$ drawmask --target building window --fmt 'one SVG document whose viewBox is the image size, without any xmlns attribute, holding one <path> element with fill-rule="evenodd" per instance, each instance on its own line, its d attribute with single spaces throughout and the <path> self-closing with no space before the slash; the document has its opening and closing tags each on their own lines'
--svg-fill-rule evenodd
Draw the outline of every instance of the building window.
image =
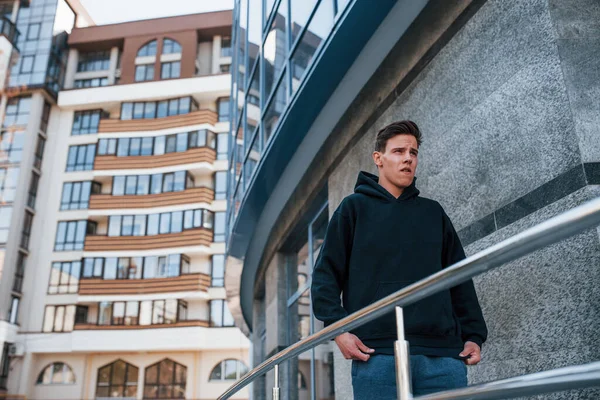
<svg viewBox="0 0 600 400">
<path fill-rule="evenodd" d="M 219 66 L 221 74 L 222 73 L 230 73 L 231 68 L 231 64 L 222 64 Z"/>
<path fill-rule="evenodd" d="M 121 120 L 140 119 L 148 119 L 161 118 L 170 116 L 186 114 L 198 110 L 198 103 L 191 97 L 185 97 L 155 102 L 124 102 L 121 106 Z"/>
<path fill-rule="evenodd" d="M 37 40 L 39 37 L 40 30 L 41 24 L 39 23 L 34 23 L 29 25 L 27 31 L 26 40 Z"/>
<path fill-rule="evenodd" d="M 164 38 L 163 45 L 162 54 L 174 54 L 181 53 L 182 51 L 181 45 L 176 41 L 171 39 L 166 38 L 165 40 Z"/>
<path fill-rule="evenodd" d="M 242 361 L 234 359 L 227 359 L 222 361 L 213 368 L 210 374 L 209 381 L 224 381 L 229 380 L 234 381 L 240 379 L 248 373 L 248 368 Z"/>
<path fill-rule="evenodd" d="M 9 322 L 10 324 L 14 324 L 16 325 L 18 321 L 18 315 L 20 302 L 20 298 L 16 296 L 12 296 L 11 299 L 9 314 Z"/>
<path fill-rule="evenodd" d="M 76 305 L 49 305 L 51 306 L 46 306 L 42 331 L 45 332 L 70 332 L 73 330 Z"/>
<path fill-rule="evenodd" d="M 83 250 L 86 235 L 93 235 L 96 231 L 96 224 L 97 223 L 85 220 L 78 221 L 62 221 L 58 223 L 58 226 L 55 243 L 55 251 L 60 251 Z"/>
<path fill-rule="evenodd" d="M 231 38 L 228 36 L 223 36 L 221 42 L 221 57 L 231 57 L 232 55 L 231 42 Z"/>
<path fill-rule="evenodd" d="M 179 321 L 183 321 L 187 320 L 187 303 L 181 300 L 171 299 L 165 300 L 156 300 L 120 302 L 102 302 L 98 304 L 98 325 L 107 326 L 130 325 L 154 325 L 173 324 Z"/>
<path fill-rule="evenodd" d="M 90 144 L 86 145 L 78 145 L 70 146 L 67 159 L 67 165 L 66 170 L 67 172 L 74 171 L 83 171 L 92 170 L 94 165 L 94 161 L 96 145 L 94 144 Z"/>
<path fill-rule="evenodd" d="M 42 117 L 40 126 L 40 130 L 45 133 L 46 133 L 49 120 L 50 116 L 51 107 L 49 103 L 45 102 L 44 103 Z"/>
<path fill-rule="evenodd" d="M 136 65 L 135 72 L 135 81 L 138 82 L 146 81 L 150 81 L 154 79 L 154 64 L 139 64 L 141 65 Z"/>
<path fill-rule="evenodd" d="M 226 199 L 227 191 L 227 171 L 217 171 L 214 176 L 214 178 L 215 200 L 219 200 Z"/>
<path fill-rule="evenodd" d="M 21 130 L 8 130 L 0 133 L 0 163 L 18 163 L 21 161 L 23 148 L 25 139 L 25 132 Z"/>
<path fill-rule="evenodd" d="M 165 359 L 157 363 L 146 368 L 145 372 L 144 399 L 184 399 L 186 386 L 187 371 L 186 367 L 169 359 Z"/>
<path fill-rule="evenodd" d="M 190 272 L 190 261 L 187 256 L 180 254 L 170 254 L 172 255 L 158 256 L 134 257 L 85 258 L 83 261 L 83 278 L 96 278 L 108 280 L 117 279 L 147 279 L 176 277 Z"/>
<path fill-rule="evenodd" d="M 77 135 L 92 134 L 97 133 L 101 117 L 103 116 L 102 110 L 90 110 L 88 111 L 78 111 L 74 113 L 73 125 L 71 135 Z"/>
<path fill-rule="evenodd" d="M 94 52 L 79 53 L 79 57 L 77 71 L 79 72 L 96 71 L 100 71 L 109 70 L 110 66 L 110 51 L 98 51 Z"/>
<path fill-rule="evenodd" d="M 10 168 L 0 168 L 0 204 L 12 203 L 15 197 L 18 180 L 20 169 L 17 167 Z"/>
<path fill-rule="evenodd" d="M 30 208 L 34 209 L 37 196 L 39 182 L 40 176 L 36 173 L 34 172 L 33 171 L 28 194 L 28 200 L 27 204 Z"/>
<path fill-rule="evenodd" d="M 225 241 L 226 227 L 226 212 L 216 212 L 214 215 L 214 229 L 213 242 L 221 242 Z"/>
<path fill-rule="evenodd" d="M 15 274 L 13 284 L 13 291 L 18 293 L 22 293 L 22 287 L 25 269 L 26 257 L 23 253 L 19 252 L 17 260 Z"/>
<path fill-rule="evenodd" d="M 181 68 L 180 61 L 174 61 L 172 62 L 165 62 L 161 64 L 161 79 L 166 79 L 179 78 L 180 76 Z"/>
<path fill-rule="evenodd" d="M 220 160 L 227 160 L 228 156 L 228 146 L 229 134 L 227 133 L 220 133 L 217 137 L 217 159 Z"/>
<path fill-rule="evenodd" d="M 6 108 L 3 126 L 5 127 L 20 126 L 26 126 L 28 122 L 29 118 L 29 114 L 31 105 L 31 97 L 16 97 L 8 100 Z"/>
<path fill-rule="evenodd" d="M 56 362 L 49 365 L 42 370 L 38 376 L 36 384 L 75 384 L 75 376 L 71 367 L 65 363 L 60 362 Z"/>
<path fill-rule="evenodd" d="M 0 362 L 0 389 L 7 390 L 7 383 L 10 370 L 10 362 L 9 349 L 12 343 L 4 342 Z"/>
<path fill-rule="evenodd" d="M 194 131 L 154 137 L 134 138 L 106 139 L 100 139 L 98 146 L 98 155 L 115 155 L 121 157 L 139 156 L 162 155 L 167 153 L 182 152 L 194 148 L 206 147 L 215 148 L 215 134 L 207 130 Z M 225 143 L 225 154 L 226 152 L 226 141 Z"/>
<path fill-rule="evenodd" d="M 214 215 L 212 211 L 201 209 L 190 210 L 169 212 L 145 215 L 113 215 L 109 217 L 108 230 L 108 236 L 150 236 L 164 234 L 178 233 L 185 230 L 198 228 L 213 229 L 213 221 Z"/>
<path fill-rule="evenodd" d="M 11 206 L 0 206 L 0 243 L 6 243 L 8 240 L 10 230 L 13 207 Z"/>
<path fill-rule="evenodd" d="M 30 241 L 31 229 L 34 215 L 30 212 L 26 210 L 24 219 L 22 232 L 20 245 L 22 249 L 28 250 L 29 242 Z"/>
<path fill-rule="evenodd" d="M 182 191 L 194 187 L 194 183 L 193 176 L 186 171 L 176 171 L 178 172 L 160 174 L 146 175 L 139 175 L 117 176 L 113 177 L 112 194 L 116 196 L 125 195 L 143 195 Z"/>
<path fill-rule="evenodd" d="M 217 104 L 218 102 L 218 122 L 229 122 L 229 106 L 230 108 L 229 99 L 228 97 L 226 98 L 222 98 L 218 99 Z"/>
<path fill-rule="evenodd" d="M 211 269 L 211 287 L 224 287 L 225 260 L 225 255 L 221 254 L 212 256 Z"/>
<path fill-rule="evenodd" d="M 81 269 L 81 261 L 68 261 L 66 262 L 54 262 L 52 265 L 48 290 L 48 294 L 55 294 L 76 293 L 78 292 L 79 280 Z"/>
<path fill-rule="evenodd" d="M 234 326 L 234 321 L 225 300 L 210 300 L 210 327 L 230 327 Z"/>
<path fill-rule="evenodd" d="M 89 202 L 91 194 L 99 194 L 101 191 L 101 186 L 98 182 L 85 181 L 83 182 L 70 182 L 64 183 L 63 187 L 60 210 L 66 210 L 87 209 L 89 206 Z"/>
<path fill-rule="evenodd" d="M 83 79 L 75 80 L 74 83 L 74 88 L 80 89 L 81 88 L 87 88 L 100 87 L 107 86 L 108 84 L 108 79 L 107 77 L 103 77 L 101 78 Z"/>
<path fill-rule="evenodd" d="M 46 139 L 42 136 L 38 134 L 34 163 L 34 167 L 38 169 L 39 170 L 41 170 L 41 167 L 44 151 Z"/>
<path fill-rule="evenodd" d="M 137 52 L 137 57 L 140 57 L 155 56 L 157 52 L 157 42 L 156 40 L 152 40 L 139 49 L 138 54 Z"/>
<path fill-rule="evenodd" d="M 110 364 L 99 368 L 98 373 L 96 389 L 96 398 L 107 398 L 111 397 L 126 398 L 137 398 L 138 377 L 139 369 L 132 365 L 121 360 L 118 360 Z"/>
</svg>

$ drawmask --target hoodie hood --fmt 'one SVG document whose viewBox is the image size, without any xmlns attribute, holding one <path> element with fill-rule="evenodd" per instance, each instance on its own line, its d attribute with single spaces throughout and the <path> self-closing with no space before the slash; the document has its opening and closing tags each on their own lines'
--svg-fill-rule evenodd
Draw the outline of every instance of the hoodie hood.
<svg viewBox="0 0 600 400">
<path fill-rule="evenodd" d="M 406 187 L 400 197 L 396 199 L 396 198 L 378 183 L 379 179 L 378 176 L 362 170 L 358 175 L 357 181 L 354 189 L 355 193 L 360 193 L 372 197 L 378 198 L 387 201 L 402 201 L 410 199 L 419 195 L 420 191 L 416 187 L 416 176 L 410 186 Z"/>
</svg>

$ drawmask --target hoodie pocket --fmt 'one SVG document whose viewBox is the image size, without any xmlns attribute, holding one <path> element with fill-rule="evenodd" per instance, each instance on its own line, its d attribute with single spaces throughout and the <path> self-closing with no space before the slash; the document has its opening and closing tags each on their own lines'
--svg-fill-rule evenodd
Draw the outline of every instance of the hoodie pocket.
<svg viewBox="0 0 600 400">
<path fill-rule="evenodd" d="M 456 325 L 453 314 L 451 302 L 450 292 L 447 290 L 430 296 L 404 308 L 404 327 L 406 335 L 425 336 L 447 336 L 456 334 Z M 365 325 L 361 333 L 363 336 L 372 338 L 396 336 L 396 321 L 394 312 L 391 312 Z M 408 281 L 390 281 L 386 282 L 380 282 L 371 303 L 381 299 L 413 283 Z"/>
</svg>

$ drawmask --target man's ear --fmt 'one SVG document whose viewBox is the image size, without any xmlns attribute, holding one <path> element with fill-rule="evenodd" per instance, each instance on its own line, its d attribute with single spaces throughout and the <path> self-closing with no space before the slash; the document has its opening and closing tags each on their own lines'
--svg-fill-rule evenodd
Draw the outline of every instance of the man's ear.
<svg viewBox="0 0 600 400">
<path fill-rule="evenodd" d="M 378 168 L 382 167 L 381 153 L 377 151 L 374 151 L 372 155 L 374 163 Z"/>
</svg>

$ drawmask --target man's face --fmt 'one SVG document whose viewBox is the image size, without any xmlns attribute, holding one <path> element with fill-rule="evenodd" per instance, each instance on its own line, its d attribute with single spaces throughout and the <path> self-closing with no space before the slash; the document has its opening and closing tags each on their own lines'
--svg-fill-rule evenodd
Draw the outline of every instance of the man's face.
<svg viewBox="0 0 600 400">
<path fill-rule="evenodd" d="M 411 185 L 413 181 L 418 163 L 418 147 L 416 138 L 408 134 L 401 134 L 390 138 L 387 142 L 385 152 L 374 152 L 373 156 L 375 162 L 379 169 L 380 175 L 399 188 L 405 188 Z"/>
</svg>

